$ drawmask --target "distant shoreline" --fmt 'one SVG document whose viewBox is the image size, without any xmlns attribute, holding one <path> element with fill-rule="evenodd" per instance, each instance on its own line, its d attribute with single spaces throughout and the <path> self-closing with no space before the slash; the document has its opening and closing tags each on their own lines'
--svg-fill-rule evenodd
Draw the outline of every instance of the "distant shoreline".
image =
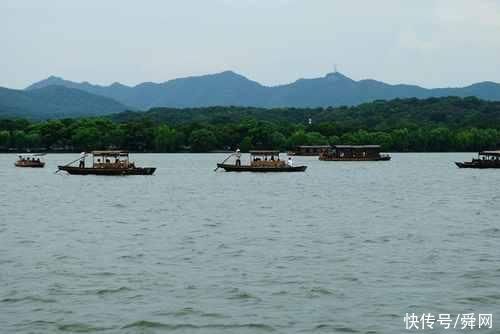
<svg viewBox="0 0 500 334">
<path fill-rule="evenodd" d="M 221 151 L 199 152 L 182 151 L 176 152 L 165 152 L 143 151 L 127 151 L 131 154 L 191 154 L 195 155 L 202 154 L 230 154 L 235 152 L 233 151 Z M 431 152 L 427 151 L 385 151 L 381 153 L 398 154 L 413 154 L 417 153 L 422 154 L 443 154 L 460 153 L 464 153 L 477 154 L 477 151 L 435 151 Z M 36 153 L 53 154 L 78 154 L 82 151 L 29 151 L 31 152 L 23 151 L 13 151 L 9 152 L 5 151 L 0 151 L 0 154 L 32 154 Z M 294 155 L 297 157 L 318 157 L 313 155 L 305 156 L 307 155 Z M 285 154 L 289 151 L 280 151 L 280 153 Z M 248 154 L 248 152 L 242 152 L 242 154 Z M 85 152 L 90 153 L 91 151 Z"/>
</svg>

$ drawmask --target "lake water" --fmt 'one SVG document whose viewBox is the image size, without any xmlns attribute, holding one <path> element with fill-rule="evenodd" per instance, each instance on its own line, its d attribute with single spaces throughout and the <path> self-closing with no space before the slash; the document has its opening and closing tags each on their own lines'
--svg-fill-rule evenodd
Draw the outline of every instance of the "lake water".
<svg viewBox="0 0 500 334">
<path fill-rule="evenodd" d="M 14 169 L 15 155 L 0 154 L 0 333 L 60 333 L 83 332 L 118 333 L 342 333 L 405 333 L 405 313 L 493 313 L 493 329 L 481 333 L 500 332 L 500 170 L 469 170 L 456 168 L 452 162 L 473 158 L 471 153 L 450 154 L 394 154 L 391 162 L 322 162 L 313 157 L 296 157 L 295 162 L 309 165 L 306 173 L 263 174 L 214 172 L 215 163 L 224 159 L 224 154 L 136 154 L 132 156 L 138 165 L 159 167 L 154 176 L 107 177 L 54 174 L 57 165 L 76 159 L 78 155 L 50 154 L 45 169 Z M 441 329 L 436 324 L 432 333 L 467 332 Z"/>
</svg>

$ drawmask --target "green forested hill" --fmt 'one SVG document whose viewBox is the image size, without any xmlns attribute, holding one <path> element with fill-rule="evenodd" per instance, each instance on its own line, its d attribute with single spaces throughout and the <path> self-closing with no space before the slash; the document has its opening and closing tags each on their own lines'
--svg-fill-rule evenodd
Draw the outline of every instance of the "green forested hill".
<svg viewBox="0 0 500 334">
<path fill-rule="evenodd" d="M 355 107 L 321 108 L 310 109 L 298 108 L 265 109 L 259 108 L 219 107 L 191 109 L 152 109 L 147 112 L 125 112 L 103 117 L 55 120 L 34 123 L 23 120 L 0 120 L 0 150 L 47 149 L 55 150 L 59 149 L 79 151 L 96 149 L 121 148 L 136 151 L 174 152 L 181 151 L 205 152 L 213 150 L 232 149 L 239 147 L 244 151 L 251 149 L 292 149 L 298 145 L 333 144 L 381 144 L 386 151 L 475 151 L 500 148 L 500 102 L 490 102 L 471 97 L 466 98 L 448 97 L 423 99 L 397 99 L 390 101 L 376 101 Z"/>
<path fill-rule="evenodd" d="M 115 121 L 127 121 L 146 117 L 157 122 L 165 122 L 173 125 L 191 123 L 211 123 L 215 124 L 236 123 L 246 119 L 255 119 L 264 121 L 296 123 L 307 125 L 310 118 L 313 124 L 324 123 L 333 123 L 337 129 L 352 130 L 360 129 L 371 130 L 385 130 L 406 127 L 444 126 L 454 128 L 477 127 L 500 127 L 500 102 L 485 101 L 474 97 L 459 98 L 454 97 L 419 99 L 414 98 L 404 99 L 396 99 L 389 101 L 377 101 L 353 107 L 323 108 L 277 108 L 273 109 L 234 107 L 216 107 L 179 109 L 171 108 L 153 108 L 146 112 L 125 112 L 111 116 Z"/>
<path fill-rule="evenodd" d="M 81 117 L 98 116 L 121 112 L 127 109 L 124 105 L 109 98 L 89 93 L 78 89 L 74 89 L 61 86 L 48 86 L 43 88 L 28 90 L 18 90 L 3 88 L 0 87 L 0 118 L 19 117 L 36 120 L 56 118 Z"/>
</svg>

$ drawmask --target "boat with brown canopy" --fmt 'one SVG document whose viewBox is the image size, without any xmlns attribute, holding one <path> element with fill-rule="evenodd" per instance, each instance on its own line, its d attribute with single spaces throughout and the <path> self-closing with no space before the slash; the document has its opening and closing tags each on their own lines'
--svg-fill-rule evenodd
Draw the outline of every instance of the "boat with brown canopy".
<svg viewBox="0 0 500 334">
<path fill-rule="evenodd" d="M 18 159 L 15 163 L 16 168 L 17 167 L 38 168 L 42 168 L 45 166 L 45 162 L 40 158 L 44 155 L 46 154 L 43 153 L 40 153 L 36 154 L 26 154 L 20 155 L 19 154 Z"/>
<path fill-rule="evenodd" d="M 460 168 L 474 168 L 481 169 L 496 168 L 500 168 L 500 151 L 482 151 L 478 153 L 477 159 L 472 159 L 472 161 L 466 162 L 455 162 L 456 166 Z"/>
<path fill-rule="evenodd" d="M 320 153 L 319 160 L 326 161 L 387 161 L 391 159 L 390 155 L 380 153 L 381 147 L 380 145 L 332 145 L 331 148 Z"/>
<path fill-rule="evenodd" d="M 94 151 L 90 153 L 92 157 L 92 165 L 89 167 L 85 167 L 86 157 L 90 154 L 82 152 L 80 158 L 63 166 L 58 166 L 58 171 L 62 170 L 74 175 L 106 175 L 110 176 L 129 175 L 151 175 L 155 172 L 156 168 L 150 167 L 136 167 L 134 162 L 129 161 L 129 152 L 125 151 Z M 71 164 L 75 163 L 79 162 L 79 166 L 71 166 Z"/>
<path fill-rule="evenodd" d="M 308 166 L 294 166 L 291 156 L 285 161 L 280 159 L 280 152 L 275 150 L 262 150 L 258 151 L 250 151 L 250 161 L 248 165 L 241 165 L 241 155 L 238 150 L 235 154 L 232 154 L 221 163 L 218 163 L 216 169 L 221 168 L 228 172 L 304 172 Z M 234 156 L 236 157 L 235 164 L 230 164 L 225 162 Z"/>
<path fill-rule="evenodd" d="M 301 156 L 318 156 L 322 153 L 329 150 L 332 147 L 329 145 L 299 145 L 292 151 L 288 152 L 288 155 Z"/>
</svg>

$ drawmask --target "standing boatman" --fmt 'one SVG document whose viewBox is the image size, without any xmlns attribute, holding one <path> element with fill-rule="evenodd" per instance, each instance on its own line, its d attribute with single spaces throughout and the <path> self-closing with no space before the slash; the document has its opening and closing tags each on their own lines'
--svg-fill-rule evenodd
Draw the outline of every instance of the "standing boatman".
<svg viewBox="0 0 500 334">
<path fill-rule="evenodd" d="M 80 156 L 79 167 L 80 168 L 85 168 L 85 158 L 86 154 L 85 152 L 81 152 Z"/>
<path fill-rule="evenodd" d="M 236 160 L 235 165 L 239 167 L 240 165 L 241 167 L 241 152 L 239 148 L 237 148 L 236 153 Z"/>
</svg>

